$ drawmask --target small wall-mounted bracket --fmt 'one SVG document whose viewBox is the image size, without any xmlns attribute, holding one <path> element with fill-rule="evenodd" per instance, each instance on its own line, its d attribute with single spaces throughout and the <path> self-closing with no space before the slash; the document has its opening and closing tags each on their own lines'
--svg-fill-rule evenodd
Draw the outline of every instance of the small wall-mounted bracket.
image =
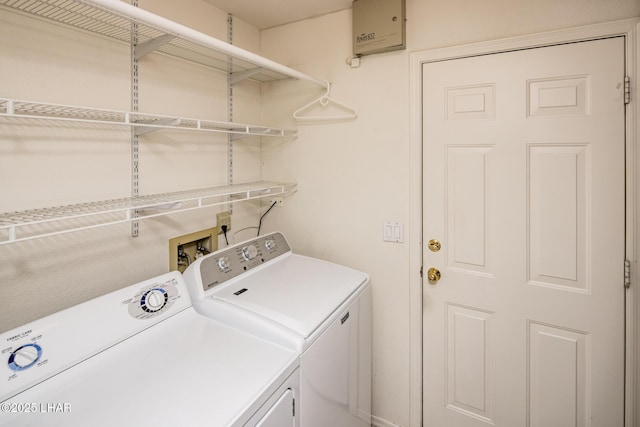
<svg viewBox="0 0 640 427">
<path fill-rule="evenodd" d="M 230 77 L 230 84 L 233 85 L 239 82 L 249 78 L 263 71 L 264 69 L 260 67 L 256 68 L 240 72 L 232 73 Z"/>
<path fill-rule="evenodd" d="M 140 44 L 136 46 L 135 59 L 138 60 L 142 59 L 142 58 L 168 43 L 176 37 L 172 35 L 167 34 L 155 38 L 148 41 Z"/>
<path fill-rule="evenodd" d="M 176 118 L 174 119 L 159 120 L 148 123 L 140 123 L 148 126 L 135 126 L 135 132 L 137 136 L 138 136 L 150 133 L 162 129 L 163 125 L 165 127 L 178 126 L 181 122 L 181 118 Z M 153 125 L 158 125 L 158 127 L 154 127 Z"/>
</svg>

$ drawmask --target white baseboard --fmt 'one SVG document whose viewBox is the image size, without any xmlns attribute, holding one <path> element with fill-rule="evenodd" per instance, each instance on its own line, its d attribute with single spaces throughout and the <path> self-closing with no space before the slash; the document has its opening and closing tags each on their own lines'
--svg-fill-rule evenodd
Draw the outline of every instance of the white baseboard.
<svg viewBox="0 0 640 427">
<path fill-rule="evenodd" d="M 376 415 L 372 415 L 372 427 L 403 427 L 383 419 L 375 416 Z"/>
</svg>

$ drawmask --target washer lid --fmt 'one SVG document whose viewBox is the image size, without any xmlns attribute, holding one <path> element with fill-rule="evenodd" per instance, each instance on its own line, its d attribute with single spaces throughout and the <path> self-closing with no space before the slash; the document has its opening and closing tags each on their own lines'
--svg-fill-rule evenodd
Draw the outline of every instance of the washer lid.
<svg viewBox="0 0 640 427">
<path fill-rule="evenodd" d="M 291 254 L 276 261 L 263 266 L 233 280 L 209 293 L 212 298 L 223 301 L 271 320 L 292 330 L 306 339 L 344 302 L 363 285 L 367 283 L 369 279 L 365 273 L 332 263 L 295 254 Z"/>
<path fill-rule="evenodd" d="M 197 314 L 191 307 L 26 390 L 3 403 L 6 408 L 16 407 L 16 412 L 9 411 L 0 417 L 0 426 L 32 425 L 63 426 L 77 425 L 106 426 L 242 426 L 297 368 L 298 358 L 297 353 L 226 326 Z"/>
</svg>

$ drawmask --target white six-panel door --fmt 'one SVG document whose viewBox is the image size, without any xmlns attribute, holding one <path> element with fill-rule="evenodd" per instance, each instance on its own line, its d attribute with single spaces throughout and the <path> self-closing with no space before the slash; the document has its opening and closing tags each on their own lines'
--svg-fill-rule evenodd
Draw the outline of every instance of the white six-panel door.
<svg viewBox="0 0 640 427">
<path fill-rule="evenodd" d="M 624 41 L 621 37 L 423 64 L 423 180 L 424 279 L 423 322 L 424 425 L 428 427 L 457 427 L 495 425 L 505 427 L 623 426 L 624 402 L 624 300 L 623 271 L 625 234 Z M 429 283 L 425 275 L 430 267 L 440 270 L 441 280 Z M 426 243 L 435 238 L 441 243 L 440 251 L 430 251 Z"/>
</svg>

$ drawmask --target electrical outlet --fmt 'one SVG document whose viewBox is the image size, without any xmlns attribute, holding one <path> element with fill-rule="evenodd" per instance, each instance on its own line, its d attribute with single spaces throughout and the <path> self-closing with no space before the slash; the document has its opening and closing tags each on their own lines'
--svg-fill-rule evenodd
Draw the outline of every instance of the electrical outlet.
<svg viewBox="0 0 640 427">
<path fill-rule="evenodd" d="M 275 204 L 275 207 L 283 207 L 283 197 L 279 196 L 273 196 L 275 197 L 270 197 L 263 199 L 263 205 L 269 206 L 269 207 Z"/>
<path fill-rule="evenodd" d="M 171 272 L 177 270 L 182 273 L 190 264 L 198 258 L 218 249 L 218 227 L 214 227 L 173 238 L 169 240 L 169 268 Z"/>
<path fill-rule="evenodd" d="M 217 222 L 218 234 L 223 234 L 222 226 L 226 226 L 226 230 L 227 232 L 231 230 L 231 214 L 228 212 L 221 212 L 217 214 L 216 218 Z"/>
</svg>

